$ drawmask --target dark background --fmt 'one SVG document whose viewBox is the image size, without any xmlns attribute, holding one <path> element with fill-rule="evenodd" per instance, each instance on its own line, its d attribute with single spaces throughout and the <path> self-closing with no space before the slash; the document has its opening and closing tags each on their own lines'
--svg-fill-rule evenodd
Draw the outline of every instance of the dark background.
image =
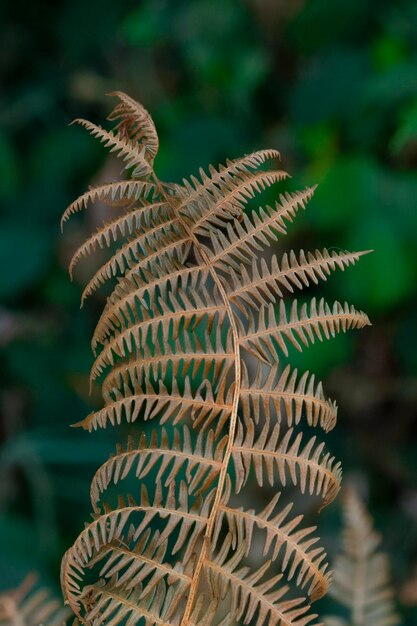
<svg viewBox="0 0 417 626">
<path fill-rule="evenodd" d="M 14 586 L 29 570 L 37 570 L 44 581 L 55 586 L 60 559 L 89 515 L 88 487 L 94 471 L 112 449 L 115 435 L 112 431 L 90 435 L 68 426 L 84 417 L 96 405 L 97 397 L 88 395 L 88 371 L 91 364 L 90 337 L 103 301 L 98 297 L 79 311 L 82 275 L 71 285 L 65 268 L 71 253 L 86 233 L 81 222 L 59 234 L 59 218 L 65 207 L 91 183 L 113 179 L 119 174 L 101 146 L 80 129 L 66 126 L 75 117 L 85 117 L 102 124 L 113 103 L 105 94 L 118 88 L 143 102 L 154 117 L 162 141 L 156 169 L 165 180 L 178 180 L 204 166 L 263 147 L 278 148 L 297 185 L 320 183 L 313 200 L 291 229 L 291 244 L 296 248 L 375 249 L 354 268 L 334 275 L 321 289 L 328 299 L 346 299 L 369 313 L 374 326 L 316 346 L 299 361 L 326 381 L 326 391 L 340 403 L 339 423 L 328 445 L 361 486 L 391 558 L 396 590 L 399 594 L 417 562 L 417 382 L 416 285 L 417 271 L 417 2 L 409 0 L 290 0 L 167 0 L 129 1 L 75 0 L 58 2 L 5 0 L 0 5 L 0 120 L 0 374 L 0 587 Z M 332 557 L 340 529 L 340 509 L 335 503 L 320 515 L 321 536 Z M 400 606 L 409 625 L 417 613 L 412 607 Z M 94 212 L 89 212 L 87 223 L 94 225 Z"/>
</svg>

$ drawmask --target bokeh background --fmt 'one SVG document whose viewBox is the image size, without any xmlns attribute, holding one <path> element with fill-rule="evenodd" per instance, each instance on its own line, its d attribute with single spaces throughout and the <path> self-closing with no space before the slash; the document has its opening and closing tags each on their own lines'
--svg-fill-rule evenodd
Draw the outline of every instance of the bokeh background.
<svg viewBox="0 0 417 626">
<path fill-rule="evenodd" d="M 279 148 L 296 186 L 320 183 L 313 200 L 291 229 L 290 242 L 295 248 L 374 249 L 357 267 L 335 275 L 321 288 L 328 299 L 346 299 L 370 313 L 373 327 L 317 346 L 299 361 L 325 380 L 327 393 L 339 401 L 339 424 L 328 440 L 330 448 L 361 485 L 392 560 L 393 574 L 405 623 L 412 624 L 417 614 L 403 588 L 417 564 L 417 36 L 417 2 L 413 0 L 123 0 L 112 1 L 86 0 L 4 0 L 0 4 L 1 35 L 0 60 L 0 351 L 0 587 L 12 587 L 30 570 L 38 571 L 42 579 L 56 588 L 60 557 L 89 517 L 88 485 L 95 470 L 113 447 L 115 434 L 110 431 L 91 435 L 69 427 L 96 407 L 96 395 L 88 396 L 88 373 L 92 360 L 89 339 L 103 301 L 98 297 L 79 311 L 82 275 L 72 284 L 65 268 L 71 253 L 84 234 L 82 221 L 59 234 L 59 220 L 63 209 L 91 183 L 113 179 L 118 173 L 100 145 L 79 128 L 67 126 L 74 117 L 86 117 L 102 124 L 113 103 L 105 94 L 119 88 L 142 101 L 155 118 L 162 145 L 156 164 L 161 178 L 178 181 L 203 166 L 263 147 Z M 332 557 L 340 530 L 340 509 L 335 503 L 320 515 L 321 535 Z"/>
</svg>

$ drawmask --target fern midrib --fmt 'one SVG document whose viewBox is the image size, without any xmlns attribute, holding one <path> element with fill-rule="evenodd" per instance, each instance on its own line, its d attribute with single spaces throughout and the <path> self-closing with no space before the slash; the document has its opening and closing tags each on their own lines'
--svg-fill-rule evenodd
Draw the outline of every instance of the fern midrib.
<svg viewBox="0 0 417 626">
<path fill-rule="evenodd" d="M 225 289 L 206 251 L 196 236 L 189 228 L 185 220 L 171 201 L 171 205 L 177 212 L 178 218 L 185 228 L 185 232 L 190 232 L 190 238 L 198 250 L 210 273 L 222 299 L 228 316 L 233 339 L 235 366 L 235 385 L 227 444 L 223 460 L 223 465 L 219 476 L 216 494 L 208 520 L 206 528 L 204 541 L 196 565 L 190 591 L 180 626 L 187 626 L 193 607 L 202 568 L 206 560 L 211 537 L 221 501 L 226 480 L 229 462 L 236 431 L 238 407 L 241 383 L 241 368 L 239 338 L 237 324 Z M 154 178 L 161 195 L 169 204 L 170 201 L 159 180 L 154 173 Z"/>
</svg>

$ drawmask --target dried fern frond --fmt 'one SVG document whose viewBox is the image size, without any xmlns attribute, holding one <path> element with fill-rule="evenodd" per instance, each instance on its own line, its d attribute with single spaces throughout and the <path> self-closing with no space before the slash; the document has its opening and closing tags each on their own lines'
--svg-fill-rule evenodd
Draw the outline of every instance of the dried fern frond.
<svg viewBox="0 0 417 626">
<path fill-rule="evenodd" d="M 15 589 L 0 593 L 0 626 L 64 626 L 71 614 L 71 611 L 63 606 L 57 598 L 53 598 L 48 591 L 42 588 L 36 588 L 36 576 L 30 575 Z"/>
<path fill-rule="evenodd" d="M 330 578 L 325 556 L 312 527 L 304 528 L 302 515 L 292 514 L 292 504 L 280 505 L 286 485 L 318 498 L 324 506 L 334 499 L 340 487 L 341 466 L 315 437 L 301 432 L 305 426 L 327 432 L 335 426 L 337 409 L 313 374 L 296 372 L 288 362 L 290 345 L 303 350 L 315 341 L 370 324 L 366 315 L 349 305 L 314 300 L 299 307 L 295 300 L 286 307 L 286 295 L 357 263 L 362 253 L 320 251 L 272 257 L 270 265 L 258 255 L 284 236 L 299 210 L 305 208 L 315 188 L 289 193 L 282 188 L 288 175 L 278 167 L 279 152 L 265 149 L 205 170 L 178 185 L 160 182 L 152 166 L 159 144 L 154 124 L 144 108 L 123 93 L 115 93 L 119 101 L 109 118 L 117 123 L 113 132 L 83 121 L 82 125 L 122 158 L 131 178 L 89 191 L 69 206 L 62 221 L 96 199 L 115 201 L 124 211 L 92 234 L 75 253 L 69 271 L 98 249 L 110 248 L 110 257 L 94 274 L 83 291 L 83 300 L 104 286 L 110 294 L 91 341 L 95 357 L 90 380 L 101 385 L 104 406 L 77 424 L 90 431 L 111 426 L 128 428 L 130 437 L 96 472 L 91 487 L 93 518 L 66 554 L 62 564 L 62 584 L 66 600 L 84 624 L 185 626 L 241 623 L 259 626 L 310 626 L 317 619 L 309 604 L 327 592 Z M 276 494 L 261 507 L 243 507 L 240 499 L 252 471 L 259 485 L 268 483 Z M 246 203 L 271 186 L 279 186 L 279 202 L 250 212 Z M 265 563 L 253 568 L 254 545 L 263 545 Z"/>
<path fill-rule="evenodd" d="M 372 520 L 364 505 L 355 491 L 352 487 L 346 487 L 343 493 L 343 510 L 344 520 L 343 551 L 337 558 L 335 562 L 333 584 L 330 591 L 331 595 L 348 611 L 349 616 L 346 621 L 343 617 L 330 616 L 325 618 L 326 626 L 344 625 L 349 626 L 393 626 L 399 623 L 400 619 L 395 610 L 389 570 L 389 563 L 387 555 L 380 550 L 381 538 L 374 530 Z"/>
</svg>

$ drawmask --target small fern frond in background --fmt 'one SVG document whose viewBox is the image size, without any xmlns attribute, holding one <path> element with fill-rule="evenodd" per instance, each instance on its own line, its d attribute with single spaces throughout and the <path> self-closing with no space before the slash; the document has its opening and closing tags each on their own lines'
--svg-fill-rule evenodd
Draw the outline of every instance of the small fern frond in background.
<svg viewBox="0 0 417 626">
<path fill-rule="evenodd" d="M 42 588 L 36 588 L 36 577 L 30 574 L 21 584 L 19 587 L 9 591 L 0 592 L 0 626 L 63 626 L 69 620 L 71 613 L 69 609 L 63 606 L 61 601 L 51 596 L 49 592 Z"/>
<path fill-rule="evenodd" d="M 356 263 L 363 253 L 318 251 L 285 254 L 268 262 L 259 256 L 272 245 L 278 246 L 301 209 L 306 209 L 315 187 L 289 193 L 282 188 L 288 175 L 278 166 L 279 152 L 265 149 L 202 171 L 180 184 L 162 183 L 152 167 L 160 145 L 153 121 L 143 106 L 117 91 L 118 104 L 108 118 L 117 124 L 111 132 L 83 120 L 78 121 L 122 160 L 127 179 L 92 189 L 73 202 L 63 215 L 62 223 L 97 200 L 105 201 L 116 214 L 75 251 L 69 272 L 98 250 L 109 250 L 110 257 L 91 275 L 81 300 L 106 287 L 109 296 L 91 341 L 95 358 L 91 371 L 91 384 L 100 384 L 104 406 L 77 424 L 87 430 L 119 426 L 127 439 L 97 471 L 90 486 L 93 518 L 65 555 L 62 565 L 62 586 L 67 603 L 84 624 L 181 626 L 244 623 L 259 626 L 307 626 L 316 620 L 309 604 L 327 592 L 331 576 L 314 528 L 303 526 L 303 519 L 281 493 L 288 485 L 326 505 L 339 493 L 341 466 L 318 438 L 305 431 L 315 427 L 326 433 L 335 426 L 337 409 L 312 374 L 291 368 L 290 349 L 305 350 L 313 343 L 370 323 L 366 314 L 349 305 L 315 300 L 298 304 L 292 294 Z M 269 485 L 275 492 L 265 496 L 263 505 L 245 506 L 245 488 L 252 473 L 259 486 Z M 279 200 L 254 212 L 248 204 L 259 192 L 278 186 Z M 254 567 L 258 545 L 262 546 L 264 562 Z"/>
<path fill-rule="evenodd" d="M 364 505 L 354 489 L 349 486 L 343 490 L 343 514 L 344 520 L 343 543 L 343 551 L 336 559 L 334 566 L 333 584 L 330 589 L 330 595 L 346 609 L 349 615 L 347 619 L 340 617 L 330 616 L 325 618 L 325 626 L 394 626 L 400 623 L 399 616 L 395 613 L 394 592 L 391 585 L 388 556 L 380 550 L 381 538 L 374 529 L 372 520 Z"/>
</svg>

